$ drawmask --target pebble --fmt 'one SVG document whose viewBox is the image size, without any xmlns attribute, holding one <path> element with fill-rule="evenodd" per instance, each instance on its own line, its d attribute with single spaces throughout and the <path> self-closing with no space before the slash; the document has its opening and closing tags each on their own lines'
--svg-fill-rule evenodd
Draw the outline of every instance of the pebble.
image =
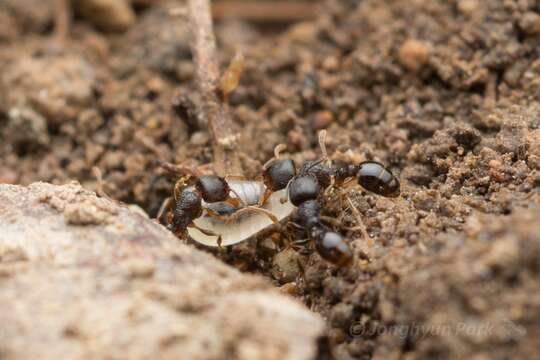
<svg viewBox="0 0 540 360">
<path fill-rule="evenodd" d="M 429 50 L 426 44 L 420 41 L 413 39 L 409 39 L 403 43 L 400 49 L 398 54 L 400 63 L 406 68 L 411 71 L 415 72 L 420 70 L 428 61 L 429 57 Z"/>
<path fill-rule="evenodd" d="M 521 18 L 519 21 L 519 26 L 522 31 L 529 35 L 540 33 L 540 14 L 533 12 L 526 12 Z"/>
</svg>

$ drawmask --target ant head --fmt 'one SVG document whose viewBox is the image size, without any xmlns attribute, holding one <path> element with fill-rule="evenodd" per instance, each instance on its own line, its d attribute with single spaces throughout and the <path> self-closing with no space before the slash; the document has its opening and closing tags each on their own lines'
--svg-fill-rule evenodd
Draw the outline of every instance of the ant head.
<svg viewBox="0 0 540 360">
<path fill-rule="evenodd" d="M 278 159 L 271 162 L 263 171 L 263 179 L 265 184 L 267 188 L 273 191 L 278 191 L 286 188 L 288 184 L 293 178 L 296 174 L 296 169 L 295 165 L 293 161 L 289 159 Z"/>
<path fill-rule="evenodd" d="M 197 178 L 195 182 L 195 187 L 205 201 L 209 203 L 219 202 L 224 201 L 229 197 L 230 189 L 225 179 L 219 176 L 213 175 L 205 175 Z"/>
</svg>

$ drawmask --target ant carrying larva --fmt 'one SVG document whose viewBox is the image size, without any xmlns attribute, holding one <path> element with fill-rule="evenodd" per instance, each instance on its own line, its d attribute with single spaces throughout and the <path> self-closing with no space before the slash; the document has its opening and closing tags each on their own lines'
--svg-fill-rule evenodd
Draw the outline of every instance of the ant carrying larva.
<svg viewBox="0 0 540 360">
<path fill-rule="evenodd" d="M 215 175 L 189 176 L 180 179 L 175 185 L 174 198 L 167 199 L 157 218 L 166 224 L 168 228 L 180 237 L 189 238 L 208 246 L 226 246 L 233 245 L 252 237 L 273 224 L 286 222 L 289 233 L 298 236 L 303 233 L 304 238 L 291 240 L 291 246 L 303 246 L 311 242 L 322 258 L 339 266 L 346 266 L 354 260 L 352 251 L 342 235 L 332 230 L 322 221 L 320 199 L 328 189 L 341 187 L 355 178 L 358 184 L 367 190 L 386 197 L 399 196 L 400 186 L 398 179 L 380 163 L 373 161 L 367 161 L 357 164 L 333 164 L 326 154 L 325 139 L 326 132 L 322 130 L 318 136 L 323 156 L 317 161 L 307 161 L 297 170 L 294 162 L 290 159 L 280 157 L 283 145 L 276 146 L 274 158 L 267 162 L 263 167 L 262 175 L 263 181 L 241 180 L 229 180 Z"/>
</svg>

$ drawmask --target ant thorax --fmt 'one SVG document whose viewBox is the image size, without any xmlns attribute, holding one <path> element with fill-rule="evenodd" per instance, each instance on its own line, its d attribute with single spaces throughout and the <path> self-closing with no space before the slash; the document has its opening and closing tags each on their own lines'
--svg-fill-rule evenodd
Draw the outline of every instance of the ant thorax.
<svg viewBox="0 0 540 360">
<path fill-rule="evenodd" d="M 265 185 L 261 182 L 256 181 L 238 180 L 230 180 L 228 183 L 231 190 L 230 194 L 231 198 L 240 198 L 244 204 L 235 207 L 227 202 L 203 203 L 203 208 L 208 209 L 230 220 L 224 220 L 210 215 L 206 212 L 200 217 L 194 220 L 195 225 L 200 228 L 210 230 L 215 233 L 221 235 L 221 244 L 218 244 L 218 236 L 204 234 L 195 227 L 189 227 L 187 230 L 190 237 L 194 240 L 207 246 L 223 246 L 234 245 L 254 236 L 268 227 L 273 224 L 272 220 L 264 214 L 259 212 L 246 212 L 236 216 L 232 216 L 245 205 L 256 206 L 266 189 Z M 273 193 L 261 207 L 275 216 L 278 221 L 282 221 L 289 217 L 295 208 L 288 200 L 285 189 Z"/>
</svg>

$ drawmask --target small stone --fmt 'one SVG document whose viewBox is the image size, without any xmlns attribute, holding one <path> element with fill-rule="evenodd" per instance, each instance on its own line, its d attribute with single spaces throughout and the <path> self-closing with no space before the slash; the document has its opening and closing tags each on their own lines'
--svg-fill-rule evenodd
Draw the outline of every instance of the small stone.
<svg viewBox="0 0 540 360">
<path fill-rule="evenodd" d="M 531 35 L 536 34 L 540 32 L 540 14 L 533 12 L 528 12 L 523 15 L 519 21 L 519 26 L 522 31 L 529 35 Z"/>
<path fill-rule="evenodd" d="M 198 131 L 192 134 L 190 142 L 194 145 L 197 146 L 205 146 L 210 140 L 209 134 L 206 132 L 200 131 Z"/>
<path fill-rule="evenodd" d="M 340 65 L 339 60 L 336 56 L 327 56 L 323 61 L 322 65 L 324 69 L 330 71 L 334 71 L 338 70 Z"/>
<path fill-rule="evenodd" d="M 80 0 L 77 9 L 80 11 L 81 15 L 100 29 L 106 31 L 124 31 L 131 27 L 136 22 L 136 16 L 134 10 L 132 9 L 128 0 Z"/>
<path fill-rule="evenodd" d="M 474 14 L 478 7 L 478 0 L 460 0 L 457 5 L 460 12 L 464 14 L 465 15 L 470 16 Z"/>
<path fill-rule="evenodd" d="M 406 68 L 411 71 L 415 72 L 420 70 L 427 62 L 429 58 L 429 50 L 426 44 L 417 40 L 413 39 L 409 39 L 403 43 L 400 49 L 398 54 L 400 63 Z"/>
<path fill-rule="evenodd" d="M 332 113 L 329 111 L 319 111 L 314 114 L 311 119 L 311 124 L 313 129 L 315 130 L 319 130 L 323 129 L 327 127 L 334 121 L 334 117 Z"/>
<path fill-rule="evenodd" d="M 7 125 L 8 131 L 12 138 L 11 140 L 15 145 L 28 147 L 43 146 L 48 145 L 50 141 L 47 128 L 47 123 L 45 118 L 30 108 L 26 107 L 19 108 L 14 106 L 8 113 L 8 121 Z"/>
<path fill-rule="evenodd" d="M 273 276 L 282 283 L 286 283 L 293 282 L 299 274 L 300 269 L 299 268 L 297 260 L 298 258 L 298 253 L 292 249 L 287 249 L 276 254 L 273 259 Z"/>
</svg>

